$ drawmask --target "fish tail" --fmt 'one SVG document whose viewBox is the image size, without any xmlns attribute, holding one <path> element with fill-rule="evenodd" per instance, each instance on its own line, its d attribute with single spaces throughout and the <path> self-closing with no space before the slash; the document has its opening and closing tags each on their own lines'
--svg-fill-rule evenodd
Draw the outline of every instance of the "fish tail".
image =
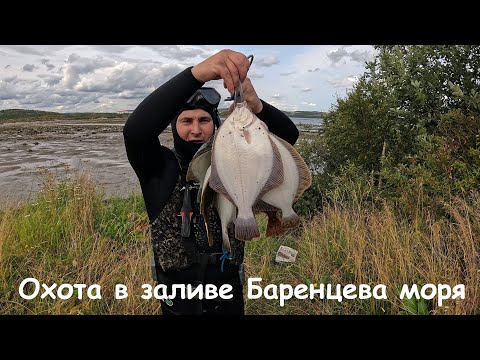
<svg viewBox="0 0 480 360">
<path fill-rule="evenodd" d="M 283 217 L 281 222 L 283 227 L 286 228 L 292 228 L 297 227 L 300 221 L 299 217 L 294 211 L 292 214 L 285 217 Z"/>
<path fill-rule="evenodd" d="M 235 221 L 235 237 L 240 240 L 250 240 L 253 238 L 260 236 L 259 229 L 255 218 L 252 212 L 250 210 L 250 214 L 240 214 Z"/>
<path fill-rule="evenodd" d="M 265 211 L 268 217 L 268 220 L 266 232 L 266 237 L 277 236 L 279 236 L 286 232 L 286 230 L 282 225 L 280 221 L 277 216 L 277 212 L 275 211 Z"/>
<path fill-rule="evenodd" d="M 230 241 L 228 236 L 229 235 L 224 233 L 223 236 L 223 246 L 225 250 L 229 253 L 231 253 L 232 252 L 231 247 Z"/>
</svg>

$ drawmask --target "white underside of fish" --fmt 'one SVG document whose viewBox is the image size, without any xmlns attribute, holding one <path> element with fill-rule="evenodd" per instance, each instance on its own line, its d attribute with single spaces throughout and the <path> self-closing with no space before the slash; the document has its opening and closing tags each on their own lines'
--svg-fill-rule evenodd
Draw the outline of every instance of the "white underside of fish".
<svg viewBox="0 0 480 360">
<path fill-rule="evenodd" d="M 272 221 L 271 234 L 282 233 L 281 229 L 298 226 L 299 219 L 292 206 L 311 184 L 311 173 L 308 167 L 292 145 L 268 131 L 268 127 L 251 112 L 244 103 L 239 105 L 218 129 L 212 144 L 206 144 L 205 148 L 197 153 L 191 163 L 187 180 L 198 180 L 201 184 L 201 211 L 205 219 L 210 245 L 214 241 L 210 232 L 207 206 L 213 202 L 220 217 L 224 249 L 231 251 L 228 230 L 230 224 L 235 223 L 235 238 L 242 240 L 248 240 L 260 236 L 254 213 L 264 210 Z M 276 215 L 276 210 L 282 210 L 281 224 Z"/>
<path fill-rule="evenodd" d="M 260 236 L 252 207 L 259 197 L 262 194 L 283 181 L 283 171 L 278 151 L 270 140 L 268 129 L 257 117 L 246 108 L 237 108 L 227 120 L 223 123 L 215 137 L 212 152 L 212 175 L 210 179 L 210 186 L 217 192 L 222 194 L 233 202 L 238 210 L 235 226 L 236 237 L 243 239 L 249 239 Z"/>
</svg>

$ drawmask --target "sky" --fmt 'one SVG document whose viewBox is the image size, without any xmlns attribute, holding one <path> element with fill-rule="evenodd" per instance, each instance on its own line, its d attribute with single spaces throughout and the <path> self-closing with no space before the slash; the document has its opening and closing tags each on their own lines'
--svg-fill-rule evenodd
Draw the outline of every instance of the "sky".
<svg viewBox="0 0 480 360">
<path fill-rule="evenodd" d="M 247 55 L 254 54 L 254 61 L 248 74 L 256 91 L 260 98 L 284 111 L 329 111 L 339 97 L 344 98 L 355 82 L 365 72 L 365 62 L 374 59 L 375 53 L 373 46 L 367 45 L 223 45 L 11 45 L 0 45 L 0 110 L 11 109 L 28 109 L 63 112 L 112 112 L 131 111 L 150 93 L 181 71 L 200 62 L 223 49 L 231 49 Z M 223 80 L 215 80 L 204 85 L 216 88 L 222 96 L 221 108 L 227 108 L 231 103 L 222 101 L 231 94 L 223 87 Z"/>
</svg>

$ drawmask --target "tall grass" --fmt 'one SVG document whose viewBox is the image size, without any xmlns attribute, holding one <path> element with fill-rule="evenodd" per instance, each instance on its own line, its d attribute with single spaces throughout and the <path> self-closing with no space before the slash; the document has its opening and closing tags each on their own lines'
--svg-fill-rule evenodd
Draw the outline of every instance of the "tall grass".
<svg viewBox="0 0 480 360">
<path fill-rule="evenodd" d="M 266 239 L 248 244 L 246 264 L 248 277 L 261 277 L 263 286 L 283 283 L 294 286 L 298 284 L 339 284 L 343 287 L 348 284 L 368 284 L 372 288 L 380 283 L 386 286 L 387 299 L 344 299 L 340 302 L 334 299 L 295 299 L 287 300 L 284 307 L 280 307 L 279 300 L 247 299 L 247 311 L 252 314 L 458 314 L 480 314 L 480 195 L 474 192 L 469 199 L 457 199 L 444 205 L 450 219 L 437 217 L 427 209 L 417 212 L 413 218 L 401 217 L 389 205 L 371 206 L 353 201 L 345 202 L 339 198 L 324 204 L 322 213 L 303 225 L 303 230 L 297 230 L 297 236 L 287 236 L 277 239 Z M 400 299 L 402 284 L 422 286 L 426 284 L 447 284 L 453 287 L 458 284 L 465 284 L 466 299 L 449 299 L 438 307 L 437 296 L 431 300 L 417 299 Z M 278 265 L 274 263 L 275 253 L 281 243 L 299 250 L 296 263 Z"/>
<path fill-rule="evenodd" d="M 19 207 L 10 207 L 0 215 L 0 314 L 143 314 L 158 313 L 159 306 L 158 302 L 139 299 L 142 284 L 151 282 L 147 220 L 141 196 L 133 195 L 126 199 L 106 199 L 87 175 L 80 175 L 56 184 L 53 177 L 46 178 L 43 188 L 35 200 Z M 33 300 L 26 300 L 19 296 L 18 287 L 23 279 L 32 277 L 49 286 L 55 284 L 100 284 L 102 299 L 89 299 L 84 290 L 82 301 L 75 296 L 67 300 L 46 298 L 41 300 L 39 295 Z M 114 288 L 117 283 L 125 284 L 131 292 L 125 300 L 115 300 Z"/>
<path fill-rule="evenodd" d="M 386 285 L 388 300 L 378 300 L 374 298 L 337 301 L 332 299 L 290 299 L 281 307 L 278 300 L 248 299 L 245 285 L 246 314 L 400 314 L 419 313 L 442 314 L 480 314 L 480 195 L 474 192 L 467 200 L 458 198 L 444 205 L 448 217 L 439 217 L 423 207 L 412 217 L 401 216 L 389 205 L 373 206 L 339 198 L 324 204 L 322 213 L 287 235 L 276 238 L 260 238 L 246 243 L 245 258 L 246 276 L 263 278 L 261 285 L 274 284 L 353 284 Z M 58 183 L 51 177 L 46 180 L 42 190 L 35 199 L 20 206 L 10 206 L 0 213 L 0 314 L 160 314 L 159 300 L 142 300 L 142 284 L 153 284 L 150 271 L 151 250 L 147 217 L 141 195 L 132 195 L 126 199 L 117 198 L 107 199 L 94 182 L 85 174 Z M 84 291 L 81 301 L 75 296 L 67 300 L 35 297 L 32 301 L 24 299 L 17 293 L 21 280 L 32 277 L 46 284 L 100 284 L 102 299 L 89 299 Z M 441 308 L 435 301 L 399 300 L 399 290 L 403 284 L 422 284 L 462 284 L 466 285 L 466 299 L 447 300 Z M 274 261 L 275 253 L 281 243 L 299 250 L 296 263 L 278 265 Z M 125 300 L 114 299 L 114 286 L 120 283 L 128 287 L 129 295 Z M 262 230 L 266 226 L 264 217 L 258 217 Z"/>
</svg>

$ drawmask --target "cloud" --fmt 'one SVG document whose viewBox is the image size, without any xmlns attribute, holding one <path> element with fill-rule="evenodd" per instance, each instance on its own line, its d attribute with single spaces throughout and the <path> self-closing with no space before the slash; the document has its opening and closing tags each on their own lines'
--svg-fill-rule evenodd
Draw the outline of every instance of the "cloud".
<svg viewBox="0 0 480 360">
<path fill-rule="evenodd" d="M 347 77 L 346 78 L 340 79 L 327 80 L 327 82 L 335 87 L 349 88 L 353 88 L 354 84 L 358 81 L 358 77 L 353 75 Z"/>
<path fill-rule="evenodd" d="M 9 86 L 8 85 L 8 84 L 4 82 L 0 82 L 0 100 L 8 100 L 16 98 L 20 96 L 15 92 L 13 87 Z"/>
<path fill-rule="evenodd" d="M 39 47 L 35 47 L 23 45 L 7 45 L 2 47 L 5 49 L 9 49 L 14 51 L 18 53 L 29 55 L 43 55 L 44 53 Z"/>
<path fill-rule="evenodd" d="M 35 65 L 31 64 L 27 64 L 23 66 L 23 71 L 27 72 L 31 72 L 36 68 L 38 68 Z"/>
<path fill-rule="evenodd" d="M 17 54 L 20 54 L 25 57 L 38 56 L 46 57 L 47 56 L 54 56 L 55 52 L 60 52 L 72 46 L 76 47 L 80 47 L 77 45 L 17 45 L 5 45 L 0 48 L 8 51 L 10 56 L 12 55 L 12 51 Z"/>
<path fill-rule="evenodd" d="M 356 62 L 362 63 L 372 59 L 374 55 L 373 49 L 367 49 L 363 50 L 359 49 L 356 49 L 350 52 L 345 49 L 350 46 L 343 46 L 339 48 L 328 53 L 327 56 L 332 62 L 334 64 L 338 63 L 342 58 L 350 59 L 351 61 Z"/>
<path fill-rule="evenodd" d="M 95 45 L 91 47 L 103 53 L 107 53 L 120 54 L 125 52 L 131 48 L 136 46 L 126 45 Z"/>
<path fill-rule="evenodd" d="M 345 47 L 340 47 L 339 49 L 333 50 L 327 54 L 327 56 L 334 64 L 341 60 L 343 57 L 348 55 L 348 53 L 345 49 Z"/>
<path fill-rule="evenodd" d="M 251 73 L 249 73 L 248 76 L 250 79 L 259 79 L 264 77 L 264 74 L 263 73 L 253 72 Z"/>
<path fill-rule="evenodd" d="M 363 62 L 371 60 L 374 56 L 372 51 L 364 50 L 365 51 L 355 50 L 350 55 L 352 60 L 355 61 L 363 63 Z"/>
<path fill-rule="evenodd" d="M 8 76 L 2 79 L 2 81 L 6 83 L 15 82 L 17 79 L 18 78 L 17 75 L 11 75 L 13 76 Z"/>
<path fill-rule="evenodd" d="M 125 90 L 120 93 L 116 95 L 113 95 L 112 97 L 124 99 L 135 99 L 144 98 L 152 91 L 144 90 Z"/>
<path fill-rule="evenodd" d="M 46 66 L 48 71 L 53 70 L 51 69 L 55 68 L 55 65 L 51 64 L 49 59 L 47 59 L 43 58 L 42 60 L 41 58 L 41 63 Z"/>
<path fill-rule="evenodd" d="M 281 99 L 273 99 L 268 103 L 279 109 L 283 111 L 297 111 L 299 110 L 299 106 L 295 104 L 291 104 L 286 102 L 286 100 Z"/>
<path fill-rule="evenodd" d="M 19 102 L 23 99 L 28 97 L 30 94 L 34 94 L 39 95 L 40 81 L 35 81 L 22 79 L 16 78 L 9 78 L 7 83 L 4 81 L 0 82 L 0 100 L 6 100 L 15 99 Z M 43 94 L 42 97 L 47 95 Z"/>
<path fill-rule="evenodd" d="M 27 105 L 31 106 L 35 104 L 35 107 L 41 106 L 41 108 L 49 108 L 60 107 L 63 109 L 68 109 L 74 111 L 83 106 L 88 105 L 98 99 L 101 98 L 102 94 L 92 93 L 80 93 L 67 89 L 56 90 L 52 91 L 51 89 L 39 87 L 36 91 L 27 94 L 21 97 L 17 98 L 18 103 L 24 106 Z"/>
<path fill-rule="evenodd" d="M 102 68 L 113 66 L 115 65 L 115 62 L 112 60 L 105 59 L 101 57 L 93 58 L 95 59 L 79 56 L 78 54 L 72 53 L 66 60 L 63 69 L 63 85 L 68 88 L 73 89 L 81 79 L 81 75 L 90 73 Z"/>
<path fill-rule="evenodd" d="M 269 56 L 265 57 L 259 58 L 254 58 L 253 66 L 254 65 L 258 67 L 271 67 L 271 66 L 279 63 L 279 61 L 277 57 L 275 56 Z"/>
<path fill-rule="evenodd" d="M 65 53 L 57 56 L 63 56 L 64 64 L 57 71 L 49 73 L 40 73 L 36 79 L 20 79 L 15 75 L 5 76 L 0 83 L 0 98 L 20 107 L 50 109 L 70 111 L 90 111 L 93 104 L 100 105 L 102 109 L 114 111 L 116 107 L 136 106 L 137 101 L 126 105 L 125 100 L 140 100 L 144 98 L 156 88 L 183 70 L 187 66 L 178 62 L 166 63 L 154 62 L 145 59 L 129 59 L 125 61 L 114 60 L 119 58 L 106 58 L 91 51 L 86 53 L 80 48 L 81 53 Z M 169 53 L 178 55 L 182 58 L 206 53 L 207 49 L 184 49 L 180 47 L 168 47 Z M 49 72 L 56 67 L 47 56 L 35 59 L 32 55 L 22 57 L 43 64 Z M 40 67 L 30 63 L 23 66 L 23 71 L 31 72 Z M 121 48 L 127 51 L 132 46 L 126 46 Z M 118 48 L 109 50 L 113 52 L 122 50 Z"/>
<path fill-rule="evenodd" d="M 156 52 L 162 56 L 168 58 L 177 59 L 175 60 L 183 61 L 191 59 L 197 57 L 207 57 L 213 55 L 212 52 L 200 47 L 191 47 L 180 45 L 170 45 L 166 46 L 146 46 Z"/>
<path fill-rule="evenodd" d="M 145 94 L 151 92 L 157 87 L 165 82 L 184 69 L 182 66 L 175 64 L 149 64 L 143 63 L 135 64 L 123 62 L 113 66 L 103 67 L 84 75 L 73 85 L 72 89 L 83 92 L 119 93 L 129 94 L 129 99 L 132 93 Z"/>
<path fill-rule="evenodd" d="M 122 61 L 134 61 L 132 62 L 145 61 L 150 62 L 157 61 L 170 62 L 172 61 L 181 63 L 187 66 L 196 64 L 202 60 L 214 54 L 215 51 L 210 49 L 206 46 L 194 45 L 193 46 L 187 45 L 95 45 L 88 48 L 96 50 L 96 52 L 108 57 L 114 57 Z"/>
<path fill-rule="evenodd" d="M 135 108 L 148 94 L 187 67 L 196 64 L 220 50 L 220 46 L 173 45 L 43 45 L 26 46 L 0 46 L 0 68 L 5 69 L 0 74 L 0 95 L 2 99 L 0 109 L 7 106 L 68 111 L 90 111 L 96 108 L 109 111 Z M 317 46 L 313 45 L 269 48 L 252 46 L 227 46 L 245 54 L 256 54 L 253 66 L 249 74 L 259 95 L 269 99 L 271 104 L 283 110 L 320 109 L 328 108 L 331 95 L 336 88 L 352 88 L 356 75 L 360 76 L 364 69 L 364 59 L 374 53 L 373 47 L 365 45 L 343 46 Z M 229 95 L 223 87 L 222 79 L 208 82 L 208 86 L 218 87 L 223 99 Z"/>
<path fill-rule="evenodd" d="M 62 75 L 58 74 L 41 74 L 37 76 L 42 79 L 44 82 L 50 86 L 52 86 L 58 84 L 59 84 L 63 77 Z"/>
</svg>

